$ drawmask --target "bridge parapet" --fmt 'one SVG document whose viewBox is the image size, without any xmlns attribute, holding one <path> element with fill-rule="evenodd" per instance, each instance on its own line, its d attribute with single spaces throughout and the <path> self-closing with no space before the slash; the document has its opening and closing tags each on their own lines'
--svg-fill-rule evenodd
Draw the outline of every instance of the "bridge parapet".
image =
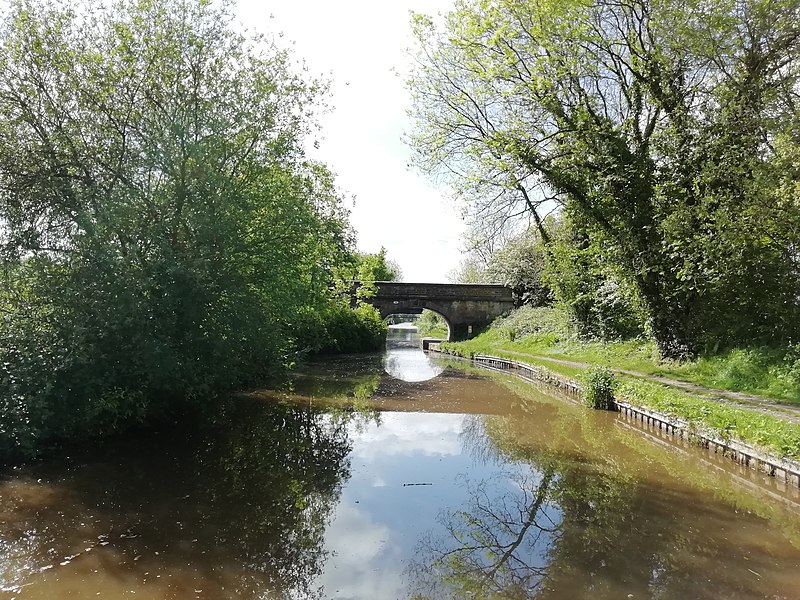
<svg viewBox="0 0 800 600">
<path fill-rule="evenodd" d="M 385 282 L 376 282 L 377 289 L 375 298 L 390 298 L 407 297 L 437 299 L 471 300 L 478 301 L 482 300 L 503 302 L 508 301 L 514 303 L 510 288 L 502 285 L 484 284 L 456 284 Z"/>
</svg>

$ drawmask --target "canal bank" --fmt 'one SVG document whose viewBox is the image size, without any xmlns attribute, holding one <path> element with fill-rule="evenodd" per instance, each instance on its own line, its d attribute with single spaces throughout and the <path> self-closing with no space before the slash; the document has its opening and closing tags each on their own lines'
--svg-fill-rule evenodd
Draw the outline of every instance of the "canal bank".
<svg viewBox="0 0 800 600">
<path fill-rule="evenodd" d="M 633 402 L 623 395 L 617 394 L 609 409 L 618 412 L 629 421 L 640 423 L 662 435 L 680 439 L 704 448 L 710 452 L 733 461 L 745 467 L 774 478 L 785 487 L 800 488 L 800 461 L 792 457 L 782 456 L 768 450 L 731 437 L 729 430 L 708 427 L 666 412 L 659 411 Z M 544 383 L 566 392 L 572 398 L 580 401 L 583 396 L 583 386 L 578 380 L 556 373 L 545 367 L 510 358 L 483 354 L 473 354 L 468 360 L 482 368 L 511 374 L 523 380 Z M 424 346 L 426 351 L 464 359 L 459 355 L 450 353 L 433 340 L 427 340 Z M 791 428 L 795 428 L 793 415 L 785 419 Z M 764 411 L 760 405 L 756 410 Z M 733 410 L 747 410 L 742 407 Z"/>
</svg>

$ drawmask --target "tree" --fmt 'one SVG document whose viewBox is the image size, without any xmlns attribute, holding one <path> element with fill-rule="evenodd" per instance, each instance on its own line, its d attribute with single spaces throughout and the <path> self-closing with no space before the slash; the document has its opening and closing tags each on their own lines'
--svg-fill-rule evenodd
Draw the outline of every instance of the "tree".
<svg viewBox="0 0 800 600">
<path fill-rule="evenodd" d="M 320 353 L 346 353 L 376 351 L 384 346 L 388 328 L 379 311 L 365 301 L 375 295 L 377 289 L 376 282 L 398 280 L 402 273 L 395 262 L 387 258 L 385 248 L 381 247 L 378 253 L 368 253 L 352 252 L 332 270 L 331 301 L 325 309 L 317 313 L 307 333 L 308 347 Z"/>
<path fill-rule="evenodd" d="M 552 293 L 543 279 L 547 259 L 547 255 L 537 230 L 532 229 L 512 238 L 492 250 L 484 247 L 480 253 L 476 248 L 464 256 L 458 268 L 452 271 L 448 276 L 451 281 L 458 283 L 500 284 L 511 288 L 517 306 L 527 305 L 540 306 L 548 304 L 552 301 Z M 548 240 L 552 234 L 548 231 Z"/>
<path fill-rule="evenodd" d="M 378 253 L 359 253 L 357 257 L 357 267 L 355 275 L 357 279 L 363 282 L 392 281 L 399 281 L 402 277 L 401 270 L 395 261 L 387 258 L 387 252 L 385 248 L 381 247 Z"/>
<path fill-rule="evenodd" d="M 355 291 L 355 297 L 360 300 L 374 296 L 375 292 L 375 282 L 384 281 L 397 281 L 403 276 L 396 262 L 387 258 L 386 249 L 382 246 L 378 253 L 366 253 L 360 252 L 351 254 L 347 261 L 343 262 L 334 272 L 334 278 L 338 294 L 353 294 L 353 287 L 355 282 L 359 282 Z"/>
<path fill-rule="evenodd" d="M 129 422 L 172 409 L 175 400 L 209 397 L 219 390 L 245 385 L 281 370 L 294 357 L 297 330 L 326 300 L 332 270 L 349 254 L 352 236 L 328 169 L 303 158 L 303 136 L 313 125 L 313 104 L 323 87 L 292 72 L 289 55 L 262 37 L 247 38 L 234 30 L 228 6 L 197 0 L 87 2 L 79 5 L 61 0 L 13 0 L 4 5 L 0 27 L 0 235 L 4 279 L 0 295 L 0 385 L 6 431 L 28 432 L 4 442 L 18 448 L 47 436 L 66 437 L 112 431 Z"/>
<path fill-rule="evenodd" d="M 557 302 L 567 308 L 581 335 L 585 337 L 612 340 L 629 338 L 641 335 L 645 332 L 647 316 L 636 288 L 615 263 L 608 260 L 601 245 L 576 229 L 567 217 L 554 221 L 552 241 L 549 247 L 543 279 Z"/>
<path fill-rule="evenodd" d="M 224 547 L 258 575 L 245 582 L 252 587 L 253 598 L 261 594 L 310 598 L 323 598 L 323 591 L 317 582 L 329 553 L 324 544 L 325 532 L 340 498 L 342 485 L 350 476 L 349 456 L 353 445 L 348 433 L 353 421 L 365 415 L 343 413 L 333 417 L 319 408 L 244 401 L 240 398 L 225 404 L 225 417 L 211 428 L 211 441 L 198 450 L 194 464 L 188 465 L 204 475 L 197 477 L 206 486 L 197 492 L 207 510 L 185 515 L 188 521 L 197 523 L 197 532 L 213 531 L 209 545 Z M 216 527 L 208 527 L 206 519 L 220 520 Z M 235 514 L 235 519 L 223 518 Z"/>
<path fill-rule="evenodd" d="M 458 267 L 450 271 L 447 276 L 448 280 L 453 283 L 487 283 L 486 278 L 486 264 L 480 257 L 471 252 L 464 253 Z"/>
<path fill-rule="evenodd" d="M 423 309 L 421 315 L 414 323 L 420 336 L 441 337 L 445 338 L 449 337 L 449 326 L 445 318 L 440 314 L 434 311 L 427 309 Z"/>
<path fill-rule="evenodd" d="M 538 306 L 546 305 L 552 303 L 552 293 L 543 278 L 547 257 L 537 233 L 533 230 L 520 235 L 492 254 L 486 269 L 486 277 L 490 282 L 502 284 L 511 288 L 517 306 L 527 305 Z"/>
<path fill-rule="evenodd" d="M 537 225 L 542 221 L 537 209 L 548 196 L 563 204 L 576 230 L 599 246 L 635 287 L 646 308 L 650 326 L 663 356 L 676 358 L 693 355 L 708 338 L 787 335 L 788 322 L 798 315 L 798 282 L 792 239 L 782 221 L 798 222 L 800 206 L 783 204 L 780 218 L 773 209 L 776 178 L 771 170 L 780 153 L 776 139 L 798 143 L 790 133 L 796 109 L 800 40 L 797 1 L 732 0 L 713 4 L 639 0 L 618 2 L 467 0 L 458 3 L 439 30 L 429 18 L 414 17 L 421 49 L 418 68 L 411 82 L 417 127 L 411 139 L 420 165 L 426 170 L 455 178 L 463 189 L 475 188 L 474 210 L 489 214 L 502 208 L 502 199 L 521 185 L 530 199 L 537 185 L 539 202 L 525 204 Z"/>
</svg>

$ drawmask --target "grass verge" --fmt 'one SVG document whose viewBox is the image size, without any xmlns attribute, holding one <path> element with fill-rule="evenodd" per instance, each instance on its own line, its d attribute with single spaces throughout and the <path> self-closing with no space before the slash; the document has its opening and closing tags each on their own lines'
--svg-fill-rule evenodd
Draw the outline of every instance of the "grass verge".
<svg viewBox="0 0 800 600">
<path fill-rule="evenodd" d="M 800 460 L 800 426 L 772 415 L 734 406 L 695 396 L 655 383 L 638 380 L 623 379 L 616 390 L 616 397 L 633 405 L 642 406 L 684 421 L 692 427 L 714 434 L 724 440 L 734 439 L 769 451 L 779 456 Z"/>
<path fill-rule="evenodd" d="M 482 353 L 498 355 L 502 352 L 541 356 L 634 371 L 647 375 L 667 377 L 710 388 L 752 394 L 794 404 L 800 403 L 800 345 L 783 348 L 751 347 L 706 354 L 691 362 L 661 361 L 653 341 L 644 339 L 610 342 L 581 340 L 570 326 L 565 312 L 555 308 L 528 308 L 518 309 L 509 316 L 498 320 L 484 332 L 471 340 L 448 345 L 452 351 L 468 356 L 475 353 Z"/>
<path fill-rule="evenodd" d="M 705 431 L 725 440 L 735 439 L 750 445 L 759 447 L 779 456 L 800 460 L 800 426 L 775 416 L 703 398 L 656 383 L 633 378 L 621 378 L 614 394 L 617 398 L 638 406 L 645 407 L 685 422 L 692 428 Z M 442 350 L 455 355 L 470 358 L 476 354 L 489 354 L 544 367 L 552 371 L 577 380 L 584 379 L 585 369 L 554 363 L 534 357 L 522 357 L 479 337 L 468 341 L 442 344 Z"/>
</svg>

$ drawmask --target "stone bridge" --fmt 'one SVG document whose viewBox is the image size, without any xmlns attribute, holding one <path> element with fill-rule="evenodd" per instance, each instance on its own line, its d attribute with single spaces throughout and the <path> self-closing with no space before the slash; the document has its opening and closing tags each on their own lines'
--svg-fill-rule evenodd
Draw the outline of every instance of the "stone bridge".
<svg viewBox="0 0 800 600">
<path fill-rule="evenodd" d="M 514 306 L 511 289 L 501 285 L 455 284 L 432 284 L 393 282 L 376 282 L 377 289 L 376 296 L 364 300 L 377 308 L 383 318 L 396 313 L 420 314 L 424 308 L 432 310 L 442 315 L 448 324 L 450 332 L 450 340 L 455 341 L 468 339 L 499 316 L 511 310 Z"/>
</svg>

